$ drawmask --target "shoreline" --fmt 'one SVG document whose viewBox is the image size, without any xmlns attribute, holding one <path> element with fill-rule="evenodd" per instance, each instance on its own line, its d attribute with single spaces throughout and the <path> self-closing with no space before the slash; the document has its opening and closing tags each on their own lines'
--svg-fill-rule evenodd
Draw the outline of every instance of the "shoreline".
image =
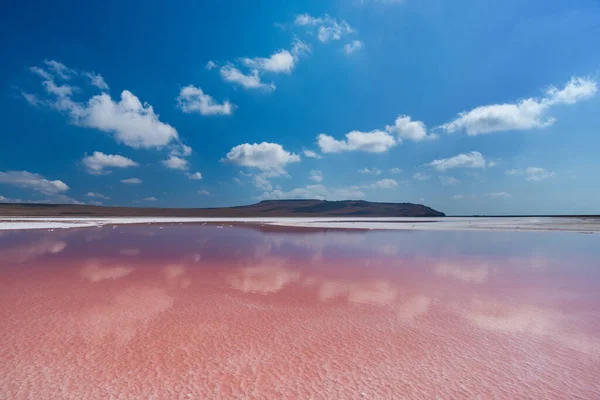
<svg viewBox="0 0 600 400">
<path fill-rule="evenodd" d="M 293 228 L 383 230 L 454 231 L 552 231 L 586 233 L 600 233 L 600 218 L 568 217 L 425 217 L 421 218 L 407 217 L 378 218 L 368 217 L 362 218 L 350 217 L 346 218 L 334 217 L 310 218 L 303 217 L 295 218 L 278 217 L 260 218 L 220 218 L 198 217 L 20 217 L 0 217 L 0 231 L 13 230 L 62 229 L 105 226 L 110 225 L 200 223 L 258 224 Z"/>
</svg>

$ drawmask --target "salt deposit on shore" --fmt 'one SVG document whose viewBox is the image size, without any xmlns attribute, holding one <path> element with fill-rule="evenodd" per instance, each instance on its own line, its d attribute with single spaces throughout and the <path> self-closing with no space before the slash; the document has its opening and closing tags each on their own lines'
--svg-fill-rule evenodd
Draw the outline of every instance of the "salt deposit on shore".
<svg viewBox="0 0 600 400">
<path fill-rule="evenodd" d="M 241 223 L 249 223 L 280 226 L 320 228 L 353 229 L 417 230 L 491 230 L 514 231 L 567 231 L 593 233 L 600 232 L 600 218 L 526 217 L 470 217 L 414 218 L 405 217 L 391 218 L 354 218 L 340 217 L 318 218 L 213 218 L 159 217 L 141 217 L 137 218 L 127 217 L 92 218 L 88 217 L 0 217 L 0 230 L 47 229 L 62 229 L 80 227 L 94 227 L 108 225 L 143 224 L 210 223 L 214 222 Z"/>
</svg>

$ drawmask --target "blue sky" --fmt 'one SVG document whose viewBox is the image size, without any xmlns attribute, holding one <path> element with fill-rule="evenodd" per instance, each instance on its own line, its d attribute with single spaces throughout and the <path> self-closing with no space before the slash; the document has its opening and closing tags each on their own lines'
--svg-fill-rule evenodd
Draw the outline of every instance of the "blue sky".
<svg viewBox="0 0 600 400">
<path fill-rule="evenodd" d="M 600 214 L 600 96 L 597 89 L 600 67 L 600 4 L 597 0 L 555 1 L 340 0 L 299 2 L 267 1 L 227 1 L 211 2 L 107 1 L 96 5 L 73 1 L 4 4 L 0 16 L 0 113 L 3 123 L 0 138 L 0 201 L 77 202 L 106 205 L 194 207 L 239 205 L 271 198 L 321 198 L 423 203 L 450 214 Z"/>
</svg>

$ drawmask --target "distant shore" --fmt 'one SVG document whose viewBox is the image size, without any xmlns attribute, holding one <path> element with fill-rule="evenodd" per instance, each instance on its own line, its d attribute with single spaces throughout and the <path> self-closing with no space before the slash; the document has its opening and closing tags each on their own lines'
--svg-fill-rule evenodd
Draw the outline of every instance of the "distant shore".
<svg viewBox="0 0 600 400">
<path fill-rule="evenodd" d="M 0 217 L 0 230 L 59 229 L 95 227 L 111 225 L 151 224 L 168 225 L 189 223 L 202 224 L 222 224 L 222 226 L 245 224 L 299 228 L 328 229 L 394 230 L 441 231 L 557 231 L 587 233 L 600 233 L 600 217 L 429 217 L 417 218 L 411 217 L 373 218 L 342 218 L 338 217 L 316 218 L 296 218 L 264 217 L 249 218 L 161 217 L 40 217 L 12 216 L 10 217 Z"/>
</svg>

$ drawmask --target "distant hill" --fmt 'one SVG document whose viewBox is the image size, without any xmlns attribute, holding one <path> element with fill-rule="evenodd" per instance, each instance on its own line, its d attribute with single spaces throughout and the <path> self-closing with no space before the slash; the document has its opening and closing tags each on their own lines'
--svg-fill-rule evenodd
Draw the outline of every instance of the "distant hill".
<svg viewBox="0 0 600 400">
<path fill-rule="evenodd" d="M 0 216 L 104 216 L 177 217 L 341 217 L 434 217 L 445 216 L 445 214 L 423 205 L 408 203 L 385 203 L 371 202 L 359 200 L 329 201 L 308 199 L 304 200 L 267 200 L 254 204 L 242 206 L 217 208 L 156 208 L 134 207 L 110 207 L 86 205 L 28 204 L 0 204 Z"/>
</svg>

